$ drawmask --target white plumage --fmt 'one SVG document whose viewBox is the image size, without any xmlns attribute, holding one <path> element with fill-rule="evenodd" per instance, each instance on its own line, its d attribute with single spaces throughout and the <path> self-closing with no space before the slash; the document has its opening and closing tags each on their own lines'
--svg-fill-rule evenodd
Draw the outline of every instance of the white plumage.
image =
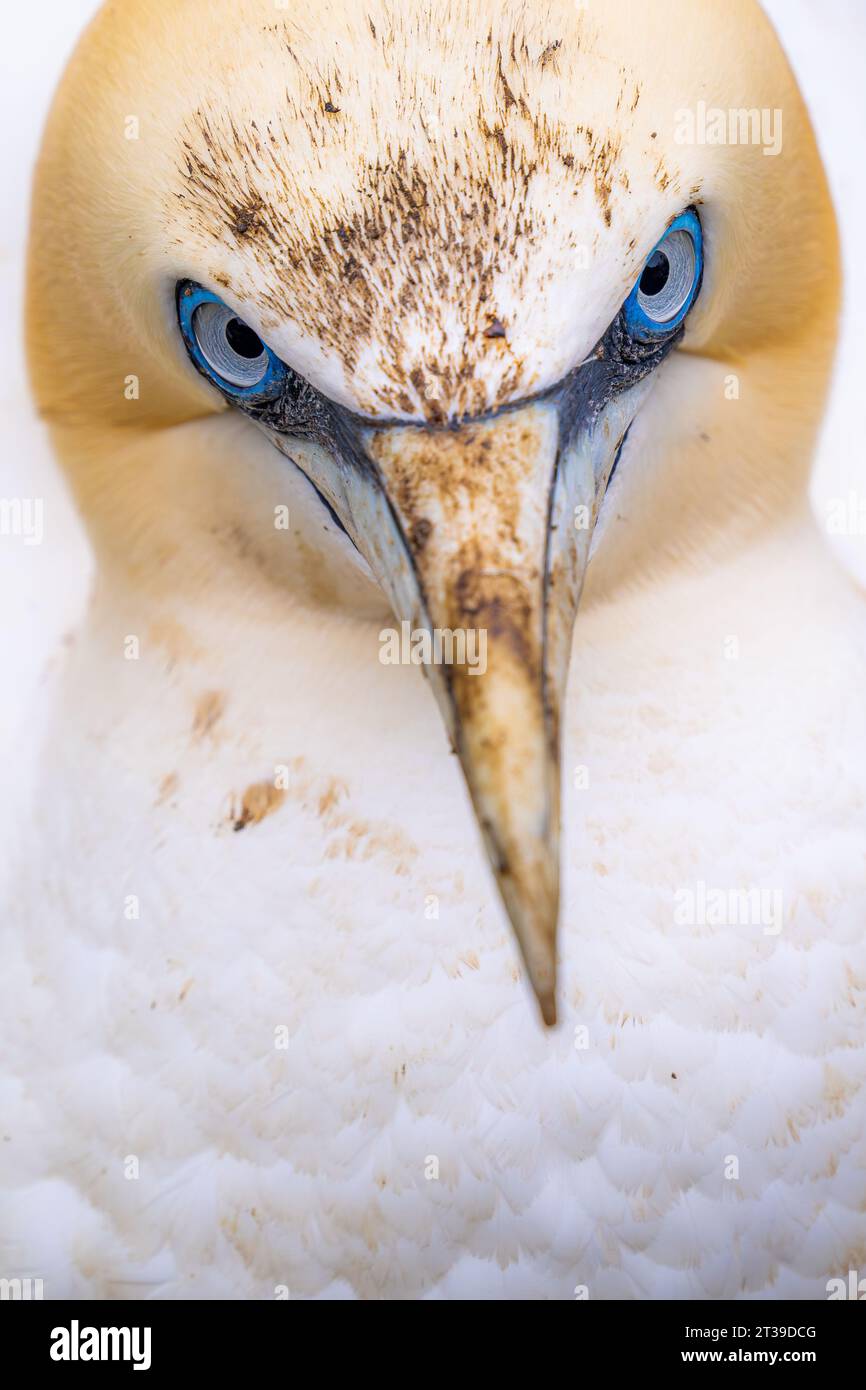
<svg viewBox="0 0 866 1390">
<path fill-rule="evenodd" d="M 564 742 L 564 897 L 560 923 L 560 1028 L 540 1030 L 435 706 L 417 672 L 378 664 L 379 619 L 286 601 L 284 573 L 249 520 L 285 498 L 302 537 L 320 523 L 306 487 L 246 421 L 216 416 L 143 434 L 113 452 L 123 483 L 78 453 L 78 491 L 100 512 L 101 566 L 92 611 L 46 691 L 41 760 L 11 828 L 7 896 L 14 906 L 0 986 L 12 1057 L 4 1092 L 4 1264 L 43 1275 L 50 1295 L 269 1297 L 282 1285 L 294 1296 L 529 1297 L 641 1297 L 823 1297 L 827 1280 L 866 1263 L 864 840 L 866 642 L 861 599 L 837 571 L 802 506 L 771 526 L 762 507 L 748 543 L 618 589 L 609 580 L 618 558 L 646 536 L 640 477 L 628 473 L 629 457 L 676 480 L 703 457 L 707 420 L 730 440 L 732 478 L 746 475 L 744 414 L 761 440 L 792 431 L 773 399 L 773 371 L 753 376 L 767 403 L 724 415 L 717 391 L 731 363 L 683 354 L 667 363 L 629 438 L 598 547 L 598 593 L 579 619 Z M 782 890 L 783 929 L 676 921 L 676 893 L 696 886 Z M 342 595 L 356 582 L 344 544 L 326 536 L 301 566 Z M 680 506 L 692 518 L 702 499 L 699 477 Z M 139 638 L 140 659 L 124 660 L 128 637 Z M 146 532 L 159 512 L 161 553 Z"/>
</svg>

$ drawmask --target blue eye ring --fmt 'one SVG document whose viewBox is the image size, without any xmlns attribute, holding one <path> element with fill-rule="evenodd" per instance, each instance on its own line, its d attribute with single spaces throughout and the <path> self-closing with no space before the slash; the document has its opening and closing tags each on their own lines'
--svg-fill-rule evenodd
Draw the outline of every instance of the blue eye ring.
<svg viewBox="0 0 866 1390">
<path fill-rule="evenodd" d="M 695 208 L 689 208 L 672 222 L 651 252 L 636 282 L 623 307 L 623 313 L 627 329 L 633 337 L 643 341 L 653 341 L 666 337 L 682 324 L 694 303 L 701 285 L 703 268 L 703 239 L 701 223 Z"/>
<path fill-rule="evenodd" d="M 178 283 L 176 293 L 178 321 L 187 351 L 198 371 L 224 394 L 233 398 L 252 402 L 271 399 L 280 393 L 288 373 L 286 365 L 220 297 L 194 282 L 186 280 Z M 219 331 L 220 322 L 239 325 L 248 345 L 253 338 L 261 346 L 261 353 L 256 357 L 234 352 L 230 342 L 222 343 L 222 352 L 209 355 L 206 349 L 209 337 Z M 208 315 L 209 333 L 205 333 L 203 315 Z"/>
</svg>

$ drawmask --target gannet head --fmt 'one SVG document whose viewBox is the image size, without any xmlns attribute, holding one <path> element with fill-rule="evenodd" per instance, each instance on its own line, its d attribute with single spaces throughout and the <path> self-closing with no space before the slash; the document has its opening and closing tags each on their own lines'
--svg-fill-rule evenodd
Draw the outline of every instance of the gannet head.
<svg viewBox="0 0 866 1390">
<path fill-rule="evenodd" d="M 215 451 L 222 436 L 235 474 L 268 443 L 307 492 L 304 530 L 323 567 L 373 574 L 397 616 L 417 629 L 487 632 L 487 669 L 482 676 L 466 661 L 426 669 L 463 768 L 495 874 L 546 1021 L 554 1020 L 559 821 L 559 723 L 577 607 L 599 519 L 590 583 L 598 593 L 628 579 L 642 583 L 663 559 L 699 564 L 787 505 L 803 483 L 833 346 L 837 272 L 833 217 L 806 113 L 773 32 L 753 0 L 660 0 L 652 5 L 425 0 L 280 6 L 272 0 L 127 0 L 106 5 L 79 48 L 55 103 L 37 176 L 30 271 L 29 334 L 34 383 L 103 558 L 134 555 L 138 583 L 183 506 L 184 548 L 194 549 L 197 519 L 190 482 L 160 472 L 159 443 L 183 425 L 186 450 Z M 202 515 L 239 505 L 227 469 L 201 475 Z M 274 548 L 272 517 L 258 514 L 263 546 Z"/>
</svg>

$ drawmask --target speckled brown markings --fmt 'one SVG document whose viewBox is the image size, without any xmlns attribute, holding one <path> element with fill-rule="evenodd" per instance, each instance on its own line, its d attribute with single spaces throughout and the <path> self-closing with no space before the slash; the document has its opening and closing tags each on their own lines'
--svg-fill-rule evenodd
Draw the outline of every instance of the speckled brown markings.
<svg viewBox="0 0 866 1390">
<path fill-rule="evenodd" d="M 656 167 L 654 176 L 656 184 L 661 191 L 665 191 L 671 183 L 671 176 L 666 167 L 664 161 L 660 159 Z"/>
<path fill-rule="evenodd" d="M 556 62 L 556 56 L 562 46 L 562 39 L 557 39 L 549 42 L 541 54 L 539 61 L 540 65 L 543 70 L 548 67 L 555 68 Z"/>
<path fill-rule="evenodd" d="M 621 137 L 608 135 L 600 140 L 590 128 L 578 126 L 578 134 L 583 136 L 588 148 L 587 156 L 581 167 L 581 172 L 592 176 L 597 201 L 601 209 L 606 226 L 610 226 L 612 221 L 612 195 L 615 175 L 622 148 Z"/>
<path fill-rule="evenodd" d="M 365 55 L 346 66 L 337 47 L 329 59 L 306 57 L 304 36 L 279 23 L 266 28 L 287 71 L 285 100 L 270 110 L 254 109 L 255 95 L 202 105 L 191 114 L 182 131 L 171 203 L 188 228 L 187 240 L 206 248 L 216 282 L 254 300 L 266 330 L 288 322 L 341 362 L 347 378 L 363 377 L 358 406 L 369 413 L 421 414 L 432 422 L 478 413 L 533 387 L 536 363 L 522 359 L 490 325 L 497 320 L 497 284 L 507 283 L 512 300 L 537 288 L 537 249 L 557 223 L 558 206 L 547 190 L 566 200 L 589 188 L 606 226 L 616 218 L 618 190 L 629 187 L 622 163 L 623 137 L 641 96 L 630 71 L 616 78 L 623 110 L 609 128 L 564 122 L 546 89 L 555 90 L 559 65 L 573 60 L 581 42 L 548 33 L 487 35 L 466 54 L 467 81 L 460 105 L 439 99 L 435 72 L 403 71 L 405 57 L 391 29 L 367 16 L 369 60 L 396 70 L 376 104 L 357 73 Z M 561 225 L 558 234 L 566 257 L 578 236 Z"/>
</svg>

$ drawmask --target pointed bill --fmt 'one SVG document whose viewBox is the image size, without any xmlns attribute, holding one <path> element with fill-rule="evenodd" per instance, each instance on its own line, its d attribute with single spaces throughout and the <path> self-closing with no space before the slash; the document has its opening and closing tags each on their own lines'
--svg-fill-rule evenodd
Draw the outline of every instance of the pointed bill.
<svg viewBox="0 0 866 1390">
<path fill-rule="evenodd" d="M 560 396 L 539 399 L 457 427 L 437 428 L 408 424 L 359 428 L 354 453 L 335 463 L 316 451 L 306 453 L 301 465 L 339 516 L 388 596 L 396 617 L 428 637 L 434 658 L 425 668 L 462 766 L 487 852 L 545 1022 L 556 1020 L 556 950 L 560 872 L 560 716 L 567 677 L 572 634 L 597 511 L 619 443 L 644 392 L 640 387 L 609 399 L 600 409 L 571 411 Z"/>
<path fill-rule="evenodd" d="M 546 557 L 550 495 L 558 456 L 558 418 L 553 406 L 538 404 L 455 430 L 430 431 L 409 427 L 371 433 L 364 442 L 377 467 L 410 553 L 419 595 L 412 623 L 451 636 L 452 651 L 484 656 L 473 665 L 460 660 L 427 668 L 467 780 L 487 851 L 546 1022 L 555 1020 L 556 927 L 559 902 L 559 811 L 558 698 L 545 698 L 545 619 Z"/>
</svg>

